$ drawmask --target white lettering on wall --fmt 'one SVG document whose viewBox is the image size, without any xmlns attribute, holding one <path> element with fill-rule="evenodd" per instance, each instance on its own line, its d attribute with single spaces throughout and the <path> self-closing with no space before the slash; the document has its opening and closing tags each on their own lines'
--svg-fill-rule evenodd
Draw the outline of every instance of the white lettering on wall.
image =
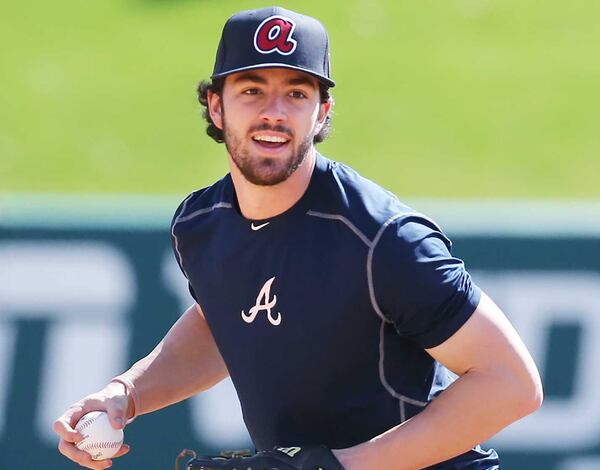
<svg viewBox="0 0 600 470">
<path fill-rule="evenodd" d="M 600 401 L 597 394 L 600 389 L 600 374 L 597 369 L 600 356 L 600 275 L 590 272 L 529 272 L 507 272 L 499 274 L 474 273 L 475 281 L 495 300 L 508 316 L 521 336 L 540 368 L 546 363 L 549 330 L 553 324 L 578 323 L 581 327 L 581 342 L 572 396 L 565 398 L 546 398 L 541 409 L 511 426 L 496 436 L 493 441 L 500 447 L 513 450 L 571 450 L 588 448 L 597 445 L 600 434 Z"/>
<path fill-rule="evenodd" d="M 128 349 L 129 327 L 125 317 L 137 295 L 135 278 L 128 260 L 115 248 L 104 243 L 69 241 L 40 241 L 36 242 L 10 242 L 0 244 L 0 340 L 0 383 L 5 391 L 11 385 L 6 383 L 13 357 L 15 320 L 22 318 L 41 318 L 50 320 L 45 352 L 42 358 L 40 402 L 32 405 L 36 407 L 36 430 L 48 443 L 55 444 L 56 438 L 51 429 L 52 422 L 73 402 L 102 387 L 108 379 L 126 366 L 126 354 Z M 7 405 L 0 394 L 0 407 Z M 0 418 L 4 415 L 0 408 Z"/>
</svg>

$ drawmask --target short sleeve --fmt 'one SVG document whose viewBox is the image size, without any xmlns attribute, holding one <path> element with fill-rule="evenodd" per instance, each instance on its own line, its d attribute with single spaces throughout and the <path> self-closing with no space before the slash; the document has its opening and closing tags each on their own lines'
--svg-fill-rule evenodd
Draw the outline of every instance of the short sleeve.
<svg viewBox="0 0 600 470">
<path fill-rule="evenodd" d="M 380 238 L 376 239 L 370 266 L 372 287 L 378 308 L 386 317 L 394 323 L 399 334 L 409 337 L 425 348 L 435 347 L 450 337 L 465 323 L 475 310 L 480 300 L 481 291 L 472 281 L 471 277 L 465 268 L 463 261 L 451 255 L 451 243 L 434 222 L 423 216 L 413 214 L 399 217 L 383 229 Z"/>
</svg>

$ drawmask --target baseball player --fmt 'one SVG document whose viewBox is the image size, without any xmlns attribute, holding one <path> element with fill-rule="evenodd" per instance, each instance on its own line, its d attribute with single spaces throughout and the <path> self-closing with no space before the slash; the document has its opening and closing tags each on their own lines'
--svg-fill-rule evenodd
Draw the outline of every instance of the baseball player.
<svg viewBox="0 0 600 470">
<path fill-rule="evenodd" d="M 320 155 L 314 148 L 328 133 L 332 107 L 328 36 L 323 26 L 314 19 L 279 7 L 235 13 L 224 26 L 211 81 L 199 85 L 199 100 L 205 107 L 209 135 L 226 146 L 230 173 L 211 186 L 191 193 L 178 208 L 171 224 L 174 254 L 195 300 L 153 351 L 100 391 L 71 406 L 55 423 L 62 454 L 88 468 L 109 468 L 111 461 L 95 462 L 73 445 L 81 438 L 72 427 L 86 411 L 107 410 L 113 426 L 123 428 L 127 421 L 196 394 L 231 376 L 256 453 L 252 456 L 191 461 L 188 468 L 369 470 L 394 469 L 499 469 L 497 452 L 478 446 L 504 427 L 539 408 L 542 400 L 541 381 L 531 356 L 502 312 L 473 282 L 462 261 L 452 256 L 450 241 L 434 221 L 402 204 L 396 197 L 343 164 Z M 129 451 L 125 444 L 117 456 Z"/>
</svg>

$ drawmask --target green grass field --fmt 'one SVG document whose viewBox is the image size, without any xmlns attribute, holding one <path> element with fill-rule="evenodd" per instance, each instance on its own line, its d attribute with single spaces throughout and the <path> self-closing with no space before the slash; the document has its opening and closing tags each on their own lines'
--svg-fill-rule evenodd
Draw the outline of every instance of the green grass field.
<svg viewBox="0 0 600 470">
<path fill-rule="evenodd" d="M 458 0 L 438 1 L 355 0 L 335 2 L 289 0 L 279 4 L 319 17 L 330 30 L 336 103 L 333 135 L 320 148 L 325 155 L 348 163 L 403 197 L 552 198 L 600 198 L 600 53 L 599 2 Z M 233 11 L 267 4 L 247 1 L 103 0 L 40 2 L 4 2 L 0 24 L 0 192 L 183 194 L 213 181 L 226 171 L 224 149 L 206 137 L 195 96 L 196 81 L 209 76 L 222 24 Z"/>
</svg>

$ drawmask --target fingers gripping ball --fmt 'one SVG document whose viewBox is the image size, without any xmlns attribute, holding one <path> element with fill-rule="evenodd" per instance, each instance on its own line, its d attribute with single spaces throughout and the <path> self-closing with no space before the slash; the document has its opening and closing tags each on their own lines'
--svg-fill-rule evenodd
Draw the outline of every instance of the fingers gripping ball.
<svg viewBox="0 0 600 470">
<path fill-rule="evenodd" d="M 112 427 L 109 421 L 107 413 L 96 411 L 85 414 L 79 421 L 74 428 L 83 436 L 83 440 L 76 444 L 77 448 L 90 454 L 93 460 L 104 460 L 110 458 L 116 454 L 120 448 L 123 442 L 124 434 L 122 429 L 116 429 Z"/>
</svg>

